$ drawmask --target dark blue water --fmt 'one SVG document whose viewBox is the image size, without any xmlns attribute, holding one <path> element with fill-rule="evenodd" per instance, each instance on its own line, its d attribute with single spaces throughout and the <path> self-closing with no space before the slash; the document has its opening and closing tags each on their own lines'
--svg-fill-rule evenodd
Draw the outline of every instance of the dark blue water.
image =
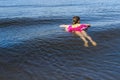
<svg viewBox="0 0 120 80">
<path fill-rule="evenodd" d="M 57 1 L 59 0 L 28 0 L 30 1 L 24 0 L 0 0 L 0 80 L 119 80 L 120 78 L 120 32 L 120 2 L 117 0 L 109 0 L 111 1 L 103 0 L 86 0 L 82 1 L 78 0 L 68 0 L 70 1 L 63 0 Z M 77 15 L 81 17 L 81 23 L 88 23 L 92 25 L 87 31 L 90 36 L 98 43 L 98 46 L 94 47 L 89 43 L 90 47 L 87 48 L 83 46 L 83 43 L 81 39 L 75 35 L 66 32 L 58 26 L 61 24 L 70 24 L 73 16 Z"/>
</svg>

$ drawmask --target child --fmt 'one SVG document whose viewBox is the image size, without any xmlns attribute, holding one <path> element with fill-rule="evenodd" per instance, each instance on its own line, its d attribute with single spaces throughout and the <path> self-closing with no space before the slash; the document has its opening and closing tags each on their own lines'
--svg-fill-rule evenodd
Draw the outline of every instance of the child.
<svg viewBox="0 0 120 80">
<path fill-rule="evenodd" d="M 80 18 L 78 16 L 74 16 L 73 19 L 72 25 L 60 25 L 60 27 L 64 27 L 67 32 L 72 32 L 79 36 L 84 42 L 84 46 L 87 47 L 89 46 L 88 43 L 87 39 L 91 42 L 93 46 L 96 46 L 98 44 L 94 41 L 93 41 L 91 37 L 87 34 L 85 30 L 89 27 L 90 27 L 90 24 L 80 24 Z"/>
</svg>

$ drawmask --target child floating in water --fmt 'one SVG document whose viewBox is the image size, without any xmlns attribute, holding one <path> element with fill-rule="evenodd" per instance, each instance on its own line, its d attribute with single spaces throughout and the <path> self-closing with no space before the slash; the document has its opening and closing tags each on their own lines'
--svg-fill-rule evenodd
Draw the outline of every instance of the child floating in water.
<svg viewBox="0 0 120 80">
<path fill-rule="evenodd" d="M 73 19 L 72 25 L 60 25 L 60 27 L 64 27 L 67 32 L 72 32 L 79 36 L 84 42 L 84 46 L 87 47 L 89 47 L 87 39 L 91 42 L 93 46 L 96 46 L 98 44 L 94 41 L 93 41 L 91 37 L 87 34 L 85 30 L 89 27 L 90 27 L 90 24 L 80 24 L 80 17 L 76 16 L 74 16 Z"/>
</svg>

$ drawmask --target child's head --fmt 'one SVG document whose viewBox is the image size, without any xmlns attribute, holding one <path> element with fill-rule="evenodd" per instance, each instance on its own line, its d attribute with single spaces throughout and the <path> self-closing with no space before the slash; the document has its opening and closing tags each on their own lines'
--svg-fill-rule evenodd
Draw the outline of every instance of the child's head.
<svg viewBox="0 0 120 80">
<path fill-rule="evenodd" d="M 75 24 L 79 24 L 80 22 L 80 17 L 78 16 L 74 16 L 72 21 L 74 21 L 71 23 Z"/>
</svg>

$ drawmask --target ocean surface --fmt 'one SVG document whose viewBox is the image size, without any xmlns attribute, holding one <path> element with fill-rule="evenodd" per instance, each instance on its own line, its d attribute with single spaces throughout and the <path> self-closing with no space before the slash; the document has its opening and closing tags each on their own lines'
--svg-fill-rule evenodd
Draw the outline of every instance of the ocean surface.
<svg viewBox="0 0 120 80">
<path fill-rule="evenodd" d="M 0 80 L 120 80 L 120 0 L 0 0 Z M 86 32 L 99 44 L 95 47 L 89 44 L 91 46 L 87 48 L 83 46 L 83 41 L 77 36 L 70 33 L 64 31 L 64 29 L 60 28 L 59 25 L 64 24 L 71 24 L 73 16 L 81 16 L 81 23 L 88 23 L 92 25 Z"/>
</svg>

